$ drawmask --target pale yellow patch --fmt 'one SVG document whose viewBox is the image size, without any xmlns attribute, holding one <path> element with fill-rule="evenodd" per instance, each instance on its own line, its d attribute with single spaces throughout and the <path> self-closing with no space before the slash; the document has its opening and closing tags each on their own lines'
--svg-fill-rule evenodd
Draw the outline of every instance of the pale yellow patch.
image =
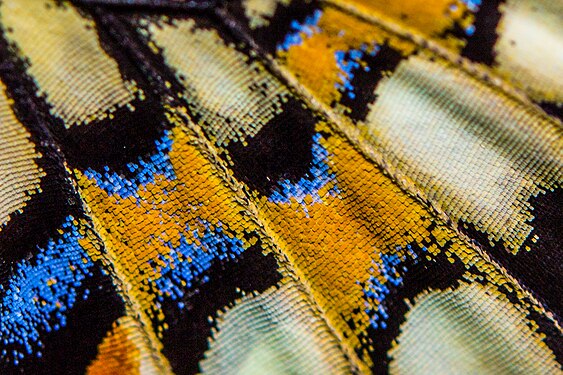
<svg viewBox="0 0 563 375">
<path fill-rule="evenodd" d="M 10 215 L 23 209 L 33 194 L 39 193 L 41 178 L 45 175 L 44 171 L 37 166 L 36 162 L 41 156 L 36 150 L 30 139 L 30 135 L 26 128 L 19 122 L 11 108 L 11 100 L 6 96 L 5 87 L 0 81 L 0 199 L 0 230 L 10 219 Z"/>
<path fill-rule="evenodd" d="M 53 107 L 53 114 L 63 119 L 67 127 L 105 117 L 107 113 L 125 105 L 134 99 L 136 90 L 134 82 L 123 82 L 117 63 L 105 53 L 99 43 L 94 22 L 84 18 L 69 4 L 59 5 L 53 0 L 5 0 L 0 3 L 0 20 L 3 25 L 7 39 L 15 44 L 20 52 L 29 62 L 28 72 L 36 81 L 40 94 L 45 94 L 48 101 Z"/>
<path fill-rule="evenodd" d="M 288 279 L 279 286 L 273 287 L 258 295 L 248 295 L 236 302 L 235 306 L 220 315 L 217 320 L 217 328 L 201 366 L 204 374 L 344 374 L 351 372 L 349 366 L 333 337 L 326 329 L 323 321 L 310 307 L 296 284 Z"/>
<path fill-rule="evenodd" d="M 561 374 L 554 355 L 542 340 L 541 336 L 529 328 L 530 323 L 523 312 L 517 309 L 501 294 L 493 286 L 483 286 L 478 283 L 468 284 L 462 282 L 458 288 L 441 291 L 431 291 L 425 292 L 416 297 L 414 305 L 406 315 L 406 320 L 401 327 L 401 332 L 389 353 L 392 358 L 390 365 L 390 373 L 407 375 L 442 374 Z"/>
<path fill-rule="evenodd" d="M 225 146 L 231 141 L 242 141 L 247 137 L 253 137 L 270 120 L 281 111 L 281 107 L 287 93 L 276 79 L 272 78 L 262 65 L 256 62 L 249 62 L 248 57 L 223 41 L 216 31 L 207 29 L 198 29 L 192 19 L 175 21 L 171 24 L 149 24 L 149 31 L 153 40 L 162 50 L 164 58 L 176 71 L 178 76 L 186 88 L 187 101 L 194 111 L 201 115 L 200 124 L 208 134 L 218 145 Z"/>
<path fill-rule="evenodd" d="M 563 39 L 560 34 L 563 27 L 563 2 L 546 0 L 510 0 L 501 6 L 503 15 L 498 30 L 499 38 L 495 46 L 497 68 L 498 72 L 529 92 L 532 98 L 539 101 L 546 101 L 563 102 Z"/>
<path fill-rule="evenodd" d="M 400 64 L 393 76 L 382 81 L 376 89 L 377 101 L 373 104 L 363 127 L 367 137 L 402 174 L 411 178 L 430 200 L 443 210 L 456 222 L 460 220 L 474 224 L 477 229 L 488 234 L 490 240 L 502 240 L 509 249 L 516 253 L 533 230 L 533 212 L 527 200 L 561 185 L 562 180 L 563 144 L 560 131 L 542 118 L 522 108 L 496 92 L 443 63 L 430 61 L 423 57 L 413 57 Z"/>
<path fill-rule="evenodd" d="M 290 0 L 243 0 L 243 5 L 245 12 L 246 17 L 249 19 L 249 25 L 251 29 L 255 29 L 260 27 L 264 27 L 269 25 L 269 20 L 274 14 L 277 7 L 281 5 L 288 5 L 290 2 Z"/>
</svg>

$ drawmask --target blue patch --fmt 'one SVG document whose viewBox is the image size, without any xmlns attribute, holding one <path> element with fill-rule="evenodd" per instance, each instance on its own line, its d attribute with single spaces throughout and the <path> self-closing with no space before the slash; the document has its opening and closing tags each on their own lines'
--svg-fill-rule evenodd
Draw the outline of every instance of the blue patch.
<svg viewBox="0 0 563 375">
<path fill-rule="evenodd" d="M 463 3 L 465 3 L 469 10 L 474 13 L 478 11 L 480 6 L 481 6 L 482 2 L 481 0 L 462 0 Z"/>
<path fill-rule="evenodd" d="M 354 49 L 347 51 L 343 51 L 339 50 L 335 52 L 335 56 L 338 67 L 340 71 L 338 75 L 341 82 L 334 85 L 338 90 L 347 94 L 349 98 L 353 100 L 356 96 L 353 85 L 351 83 L 354 77 L 354 71 L 361 68 L 361 59 L 367 54 L 370 56 L 374 56 L 379 52 L 380 47 L 376 45 L 371 48 L 369 52 L 367 44 L 363 44 L 359 49 Z M 363 66 L 364 71 L 369 71 L 369 66 Z"/>
<path fill-rule="evenodd" d="M 112 171 L 106 166 L 102 173 L 89 168 L 84 173 L 87 178 L 95 180 L 96 184 L 110 195 L 117 195 L 122 198 L 134 197 L 139 198 L 138 192 L 139 188 L 154 182 L 155 175 L 163 175 L 169 180 L 174 180 L 176 177 L 168 154 L 171 150 L 173 141 L 170 137 L 170 131 L 166 130 L 164 136 L 155 142 L 157 151 L 156 153 L 148 157 L 139 157 L 137 161 L 129 163 L 125 166 L 133 173 L 133 178 L 127 178 L 119 174 Z"/>
<path fill-rule="evenodd" d="M 474 25 L 469 25 L 469 26 L 465 28 L 465 32 L 467 36 L 472 36 L 474 33 L 476 29 Z"/>
<path fill-rule="evenodd" d="M 386 329 L 386 321 L 389 317 L 387 310 L 383 302 L 390 293 L 390 287 L 397 287 L 402 284 L 403 280 L 402 275 L 408 270 L 400 264 L 407 259 L 407 255 L 387 254 L 380 254 L 381 262 L 372 261 L 375 267 L 370 270 L 374 273 L 376 268 L 378 272 L 378 276 L 384 278 L 386 282 L 382 282 L 375 276 L 370 276 L 363 291 L 365 300 L 365 313 L 370 317 L 370 325 L 374 328 L 379 328 Z M 416 265 L 418 261 L 418 257 L 410 245 L 407 245 L 406 252 Z M 396 252 L 401 252 L 403 249 L 399 247 Z M 425 246 L 422 250 L 426 252 Z"/>
<path fill-rule="evenodd" d="M 307 16 L 302 24 L 294 20 L 290 24 L 292 30 L 293 31 L 286 35 L 283 42 L 277 46 L 277 51 L 287 51 L 291 46 L 296 45 L 301 45 L 303 42 L 303 36 L 311 37 L 315 32 L 320 32 L 320 28 L 318 27 L 318 23 L 322 14 L 322 10 L 316 9 L 312 16 Z"/>
<path fill-rule="evenodd" d="M 320 144 L 321 134 L 317 133 L 313 137 L 312 151 L 313 157 L 310 170 L 305 177 L 301 178 L 298 182 L 294 183 L 286 179 L 277 183 L 279 187 L 275 189 L 268 199 L 271 202 L 289 204 L 293 198 L 303 207 L 304 212 L 308 214 L 307 206 L 304 199 L 308 196 L 312 196 L 313 203 L 322 203 L 322 198 L 318 192 L 330 183 L 335 185 L 327 192 L 333 196 L 337 196 L 341 193 L 336 185 L 336 176 L 330 172 L 330 168 L 327 161 L 329 155 L 327 150 Z"/>
<path fill-rule="evenodd" d="M 184 235 L 181 236 L 180 243 L 176 248 L 169 242 L 165 245 L 171 250 L 167 256 L 158 256 L 165 265 L 154 270 L 162 276 L 153 281 L 160 293 L 157 298 L 161 303 L 166 297 L 176 301 L 181 300 L 186 290 L 192 287 L 193 280 L 210 268 L 214 260 L 224 261 L 229 258 L 234 259 L 244 251 L 243 241 L 225 232 L 220 222 L 212 229 L 212 225 L 204 221 L 205 229 L 201 235 L 196 229 L 192 231 L 195 241 L 189 243 Z M 180 309 L 184 307 L 181 301 L 177 303 Z M 202 282 L 208 281 L 203 277 Z M 186 231 L 190 231 L 189 226 Z"/>
<path fill-rule="evenodd" d="M 1 339 L 4 346 L 14 344 L 24 346 L 26 353 L 16 351 L 12 351 L 15 366 L 26 355 L 33 354 L 33 344 L 43 347 L 40 338 L 40 331 L 52 332 L 66 326 L 66 314 L 74 305 L 79 298 L 88 299 L 88 289 L 80 295 L 77 290 L 82 284 L 83 280 L 92 276 L 91 269 L 94 264 L 88 255 L 80 245 L 78 241 L 84 237 L 73 224 L 73 217 L 68 216 L 62 226 L 62 236 L 55 241 L 51 239 L 44 248 L 38 248 L 39 252 L 31 261 L 25 260 L 18 263 L 14 274 L 10 279 L 6 287 L 0 286 L 0 294 L 3 298 L 0 304 L 0 329 Z M 40 358 L 41 351 L 34 353 Z M 2 358 L 7 354 L 4 349 Z"/>
</svg>

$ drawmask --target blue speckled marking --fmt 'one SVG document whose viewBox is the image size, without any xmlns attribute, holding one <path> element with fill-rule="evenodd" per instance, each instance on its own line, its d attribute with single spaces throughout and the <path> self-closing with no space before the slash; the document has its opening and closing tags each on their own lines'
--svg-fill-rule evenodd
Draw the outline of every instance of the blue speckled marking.
<svg viewBox="0 0 563 375">
<path fill-rule="evenodd" d="M 343 51 L 339 50 L 335 52 L 335 56 L 338 67 L 340 71 L 338 75 L 342 83 L 336 83 L 335 86 L 338 90 L 347 94 L 350 99 L 355 99 L 356 95 L 354 92 L 354 88 L 351 82 L 354 77 L 354 71 L 361 68 L 361 60 L 366 53 L 371 56 L 375 56 L 379 52 L 380 48 L 379 46 L 375 45 L 368 50 L 368 45 L 364 44 L 358 49 L 354 49 L 347 51 Z M 362 68 L 366 71 L 370 70 L 369 66 L 365 66 Z"/>
<path fill-rule="evenodd" d="M 373 261 L 375 269 L 371 269 L 372 273 L 377 269 L 379 275 L 383 276 L 386 281 L 382 283 L 376 276 L 370 276 L 363 291 L 365 300 L 365 312 L 370 318 L 370 325 L 374 328 L 380 328 L 385 329 L 387 326 L 386 321 L 389 317 L 387 310 L 383 302 L 390 292 L 389 285 L 396 287 L 402 284 L 403 280 L 401 275 L 408 271 L 405 267 L 399 265 L 407 259 L 407 255 L 400 256 L 396 254 L 380 254 L 381 263 Z M 407 244 L 406 252 L 416 265 L 418 259 L 417 254 L 413 251 L 411 246 Z M 399 247 L 396 252 L 402 252 L 403 249 Z M 426 252 L 425 246 L 422 250 Z"/>
<path fill-rule="evenodd" d="M 478 12 L 482 2 L 481 0 L 462 0 L 462 1 L 467 7 L 470 12 L 474 13 Z M 471 24 L 464 29 L 465 34 L 470 37 L 474 34 L 476 30 L 475 25 Z M 451 6 L 450 4 L 450 9 L 452 12 L 456 12 L 458 10 L 458 6 L 456 4 L 452 4 Z"/>
<path fill-rule="evenodd" d="M 291 28 L 293 31 L 286 35 L 283 42 L 277 46 L 277 51 L 286 51 L 293 45 L 301 45 L 303 42 L 303 35 L 310 37 L 316 32 L 320 32 L 318 25 L 318 23 L 322 14 L 322 10 L 316 9 L 312 16 L 307 16 L 302 24 L 294 20 L 290 24 Z"/>
<path fill-rule="evenodd" d="M 462 0 L 466 5 L 470 12 L 474 13 L 478 12 L 482 2 L 481 0 Z M 472 24 L 471 24 L 464 29 L 465 33 L 468 37 L 470 37 L 475 33 L 476 29 L 476 27 Z"/>
<path fill-rule="evenodd" d="M 205 229 L 202 235 L 196 230 L 191 231 L 195 239 L 195 242 L 189 242 L 184 235 L 181 236 L 180 243 L 177 247 L 173 247 L 169 241 L 166 246 L 170 248 L 169 256 L 159 256 L 166 266 L 154 269 L 162 275 L 153 281 L 160 293 L 158 300 L 162 302 L 165 297 L 177 301 L 182 298 L 186 290 L 192 287 L 193 280 L 210 268 L 214 260 L 224 260 L 228 258 L 234 259 L 244 251 L 242 240 L 230 236 L 224 230 L 220 221 L 214 228 L 208 223 L 204 221 Z M 179 300 L 178 305 L 180 309 L 184 308 L 183 303 Z M 203 277 L 202 282 L 208 281 Z M 190 231 L 189 227 L 185 230 Z"/>
<path fill-rule="evenodd" d="M 270 202 L 287 204 L 293 199 L 297 201 L 303 208 L 304 212 L 308 214 L 307 206 L 304 200 L 307 196 L 311 196 L 314 203 L 322 203 L 322 198 L 318 192 L 330 183 L 334 185 L 328 192 L 333 196 L 337 196 L 340 192 L 336 184 L 336 178 L 334 174 L 330 172 L 330 169 L 327 163 L 328 155 L 328 151 L 320 144 L 321 134 L 318 133 L 313 136 L 312 150 L 313 158 L 310 169 L 307 175 L 299 180 L 298 182 L 294 183 L 286 179 L 278 182 L 278 188 L 272 193 L 268 199 Z"/>
<path fill-rule="evenodd" d="M 149 157 L 139 157 L 136 163 L 131 162 L 126 165 L 130 172 L 134 174 L 134 178 L 127 178 L 112 171 L 106 166 L 103 172 L 101 173 L 90 168 L 84 172 L 87 177 L 96 181 L 97 185 L 111 195 L 117 194 L 120 198 L 127 198 L 132 196 L 139 198 L 138 191 L 140 187 L 143 187 L 150 183 L 154 182 L 155 175 L 163 175 L 169 180 L 174 180 L 176 177 L 168 154 L 171 150 L 173 141 L 170 137 L 170 131 L 166 130 L 163 137 L 156 141 L 157 152 Z"/>
<path fill-rule="evenodd" d="M 15 366 L 26 355 L 32 355 L 34 346 L 41 348 L 43 344 L 40 340 L 40 331 L 51 332 L 66 326 L 66 314 L 80 298 L 88 299 L 88 289 L 80 295 L 77 290 L 82 284 L 83 280 L 92 276 L 91 269 L 93 262 L 78 242 L 83 237 L 73 223 L 73 217 L 68 216 L 62 226 L 63 235 L 57 240 L 50 240 L 44 248 L 39 248 L 38 254 L 32 259 L 19 262 L 13 275 L 5 288 L 0 284 L 0 294 L 3 298 L 0 304 L 0 329 L 1 339 L 4 346 L 15 344 L 25 347 L 25 353 L 14 350 L 12 353 Z M 41 351 L 36 351 L 36 356 L 41 357 Z M 6 356 L 7 352 L 3 351 L 1 356 Z"/>
</svg>

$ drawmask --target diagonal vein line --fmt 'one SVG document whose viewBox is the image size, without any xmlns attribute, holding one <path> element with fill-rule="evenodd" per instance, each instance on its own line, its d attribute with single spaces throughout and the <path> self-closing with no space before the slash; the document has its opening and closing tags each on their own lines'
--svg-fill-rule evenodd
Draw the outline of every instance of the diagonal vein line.
<svg viewBox="0 0 563 375">
<path fill-rule="evenodd" d="M 333 338 L 349 361 L 351 373 L 369 373 L 369 369 L 352 349 L 343 343 L 343 339 L 327 318 L 327 314 L 315 298 L 312 289 L 301 270 L 295 266 L 292 261 L 283 250 L 284 243 L 274 232 L 262 218 L 257 207 L 251 199 L 246 187 L 234 177 L 225 163 L 219 156 L 218 150 L 206 138 L 200 126 L 191 120 L 188 110 L 176 97 L 173 90 L 182 88 L 169 68 L 151 61 L 151 55 L 141 47 L 143 43 L 126 19 L 122 19 L 99 8 L 92 10 L 96 21 L 105 27 L 115 40 L 126 40 L 125 47 L 127 52 L 136 66 L 151 77 L 153 82 L 169 83 L 170 87 L 160 83 L 156 88 L 171 106 L 180 106 L 186 110 L 182 124 L 184 129 L 195 138 L 195 143 L 198 149 L 216 170 L 217 174 L 232 192 L 237 202 L 245 209 L 246 213 L 256 225 L 265 247 L 273 253 L 281 268 L 287 276 L 294 280 L 297 286 L 307 299 L 306 301 L 314 313 L 318 315 Z"/>
<path fill-rule="evenodd" d="M 151 352 L 150 353 L 155 365 L 161 374 L 174 374 L 167 359 L 161 353 L 159 349 L 160 343 L 151 326 L 150 319 L 143 309 L 139 301 L 131 297 L 127 287 L 128 283 L 127 277 L 115 266 L 119 263 L 117 259 L 116 254 L 107 247 L 103 239 L 99 233 L 99 224 L 97 224 L 88 205 L 84 201 L 77 191 L 76 193 L 80 198 L 88 219 L 91 221 L 92 225 L 89 229 L 93 232 L 97 240 L 102 246 L 101 256 L 106 264 L 111 267 L 110 274 L 117 285 L 119 293 L 125 301 L 130 310 L 127 314 L 138 322 L 147 345 Z M 79 189 L 75 185 L 74 190 Z M 77 182 L 73 179 L 75 184 Z"/>
<path fill-rule="evenodd" d="M 442 208 L 439 204 L 430 199 L 426 195 L 411 178 L 397 170 L 376 147 L 362 136 L 358 128 L 347 125 L 345 120 L 331 108 L 317 99 L 311 91 L 302 85 L 296 77 L 286 68 L 281 65 L 272 57 L 263 53 L 261 48 L 247 35 L 236 26 L 236 22 L 224 9 L 217 9 L 216 12 L 218 16 L 236 38 L 248 44 L 259 52 L 258 54 L 265 65 L 273 75 L 299 95 L 304 101 L 308 107 L 325 117 L 331 129 L 351 143 L 366 159 L 374 163 L 404 192 L 421 202 L 437 220 L 453 231 L 465 246 L 474 251 L 484 260 L 492 265 L 515 286 L 519 287 L 524 295 L 552 321 L 559 331 L 563 331 L 558 319 L 552 311 L 536 298 L 533 292 L 519 282 L 495 259 L 481 247 L 474 244 L 472 240 L 455 226 L 454 222 Z"/>
</svg>

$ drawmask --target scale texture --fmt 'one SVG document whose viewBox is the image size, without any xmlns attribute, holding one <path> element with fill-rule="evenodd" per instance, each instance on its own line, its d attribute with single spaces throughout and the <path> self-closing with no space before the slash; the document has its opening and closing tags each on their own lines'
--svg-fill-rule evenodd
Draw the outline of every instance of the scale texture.
<svg viewBox="0 0 563 375">
<path fill-rule="evenodd" d="M 326 1 L 284 0 L 183 1 L 179 0 L 0 0 L 0 373 L 5 374 L 482 374 L 562 374 L 562 226 L 563 6 L 560 0 L 330 0 Z"/>
</svg>

